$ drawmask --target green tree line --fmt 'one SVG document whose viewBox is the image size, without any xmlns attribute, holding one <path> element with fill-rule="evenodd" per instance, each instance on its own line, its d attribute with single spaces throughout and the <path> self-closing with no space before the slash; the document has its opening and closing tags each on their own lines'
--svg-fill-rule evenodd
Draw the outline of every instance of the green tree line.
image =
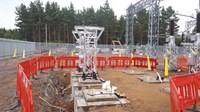
<svg viewBox="0 0 200 112">
<path fill-rule="evenodd" d="M 22 40 L 21 36 L 19 32 L 19 29 L 10 29 L 0 28 L 0 38 L 4 38 L 13 39 L 17 39 Z"/>
<path fill-rule="evenodd" d="M 105 28 L 104 32 L 99 40 L 99 44 L 111 44 L 112 39 L 116 40 L 120 40 L 123 45 L 125 42 L 125 31 L 126 25 L 125 16 L 122 15 L 118 20 L 113 10 L 110 6 L 107 0 L 105 2 L 105 3 L 96 10 L 92 7 L 88 8 L 84 8 L 81 10 L 75 10 L 73 3 L 70 3 L 69 7 L 61 7 L 55 2 L 49 2 L 49 1 L 44 4 L 39 0 L 31 2 L 28 6 L 22 4 L 16 7 L 16 23 L 17 29 L 11 30 L 0 29 L 0 37 L 7 37 L 15 39 L 19 39 L 37 42 L 45 42 L 45 26 L 47 26 L 47 33 L 48 31 L 47 38 L 48 42 L 54 42 L 56 41 L 68 43 L 75 43 L 75 39 L 72 34 L 72 30 L 74 30 L 74 26 L 77 25 L 101 26 Z M 134 29 L 135 44 L 147 44 L 148 22 L 148 11 L 145 9 L 135 14 L 134 25 Z M 165 36 L 168 31 L 168 27 L 169 18 L 173 15 L 175 11 L 174 11 L 171 6 L 166 8 L 162 7 L 160 10 L 160 34 Z M 164 44 L 164 38 L 160 38 L 160 44 Z M 179 26 L 176 24 L 175 31 L 178 32 Z M 179 19 L 176 16 L 176 23 L 177 23 Z"/>
<path fill-rule="evenodd" d="M 78 25 L 101 26 L 105 28 L 104 32 L 102 36 L 99 41 L 100 44 L 110 44 L 112 39 L 120 39 L 124 44 L 125 24 L 125 20 L 124 16 L 121 16 L 119 20 L 117 18 L 113 10 L 109 5 L 108 1 L 107 1 L 95 11 L 93 7 L 87 8 L 83 8 L 83 10 L 75 10 L 74 6 L 72 3 L 67 7 L 62 7 L 62 8 L 56 3 L 58 2 L 50 2 L 48 1 L 44 6 L 43 3 L 39 1 L 41 0 L 37 0 L 33 2 L 32 3 L 31 1 L 29 6 L 25 6 L 24 4 L 19 5 L 21 6 L 16 7 L 16 25 L 19 29 L 22 36 L 25 40 L 33 41 L 38 42 L 44 42 L 45 40 L 45 25 L 47 25 L 47 29 L 48 35 L 47 33 L 48 41 L 50 42 L 57 41 L 69 43 L 75 43 L 75 39 L 72 34 L 72 30 L 74 30 L 74 25 Z"/>
</svg>

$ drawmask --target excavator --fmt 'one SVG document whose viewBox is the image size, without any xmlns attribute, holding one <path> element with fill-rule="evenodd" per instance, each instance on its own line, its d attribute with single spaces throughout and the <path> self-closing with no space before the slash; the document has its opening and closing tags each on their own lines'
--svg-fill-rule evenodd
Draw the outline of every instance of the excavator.
<svg viewBox="0 0 200 112">
<path fill-rule="evenodd" d="M 112 43 L 114 46 L 113 50 L 110 52 L 113 54 L 121 54 L 119 53 L 124 54 L 125 54 L 125 50 L 122 46 L 120 41 L 118 40 L 112 40 Z M 117 48 L 116 45 L 119 45 L 120 47 L 121 48 Z"/>
</svg>

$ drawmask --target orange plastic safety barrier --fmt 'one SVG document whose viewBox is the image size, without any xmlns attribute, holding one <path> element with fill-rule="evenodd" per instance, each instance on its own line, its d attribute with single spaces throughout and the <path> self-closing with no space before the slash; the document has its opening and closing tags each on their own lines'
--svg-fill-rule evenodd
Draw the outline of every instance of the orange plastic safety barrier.
<svg viewBox="0 0 200 112">
<path fill-rule="evenodd" d="M 195 104 L 199 101 L 198 98 L 198 84 L 197 75 L 195 74 L 186 74 L 188 75 L 175 76 L 170 78 L 170 96 L 171 106 L 172 112 L 181 112 L 186 109 L 193 106 Z"/>
<path fill-rule="evenodd" d="M 106 68 L 106 66 L 107 62 L 106 57 L 97 57 L 97 61 L 96 66 L 98 68 L 102 68 L 100 69 Z M 92 63 L 91 65 L 89 65 L 90 68 L 94 66 Z M 92 57 L 91 59 L 93 60 L 95 58 Z"/>
<path fill-rule="evenodd" d="M 34 108 L 32 94 L 32 85 L 27 76 L 25 72 L 24 73 L 24 69 L 23 67 L 25 66 L 21 66 L 19 63 L 18 67 L 17 76 L 17 87 L 18 99 L 21 103 L 21 107 L 23 112 L 34 112 Z"/>
<path fill-rule="evenodd" d="M 37 70 L 37 58 L 33 58 L 29 60 L 30 66 L 30 75 L 33 76 L 36 74 Z"/>
<path fill-rule="evenodd" d="M 60 68 L 78 68 L 78 63 L 77 62 L 79 59 L 79 57 L 69 56 L 58 56 L 56 59 L 58 63 L 57 67 Z M 106 57 L 97 57 L 97 68 L 102 68 L 102 69 L 106 67 L 107 61 L 106 62 Z"/>
<path fill-rule="evenodd" d="M 147 68 L 148 68 L 148 62 L 146 57 L 133 57 L 132 59 L 134 62 L 134 66 L 138 67 Z M 150 58 L 150 60 L 151 68 L 155 69 L 157 67 L 158 63 L 156 59 L 154 58 Z"/>
<path fill-rule="evenodd" d="M 38 70 L 42 72 L 42 70 L 53 69 L 55 65 L 55 58 L 52 56 L 40 56 L 38 59 L 38 65 L 37 63 L 38 67 Z"/>
<path fill-rule="evenodd" d="M 187 60 L 187 58 L 183 57 L 178 57 L 177 60 L 177 68 L 181 70 L 188 71 Z"/>
<path fill-rule="evenodd" d="M 131 58 L 129 57 L 118 57 L 112 56 L 114 57 L 109 57 L 108 59 L 109 63 L 109 67 L 116 68 L 122 67 L 123 68 L 127 68 L 131 66 Z"/>
<path fill-rule="evenodd" d="M 106 66 L 107 62 L 106 57 L 97 57 L 97 68 L 103 68 L 101 69 L 106 68 Z"/>
<path fill-rule="evenodd" d="M 57 67 L 59 68 L 63 68 L 61 69 L 66 68 L 78 68 L 78 66 L 77 62 L 79 59 L 79 57 L 69 56 L 58 56 L 56 59 L 58 63 Z"/>
<path fill-rule="evenodd" d="M 24 72 L 28 79 L 30 79 L 30 63 L 28 59 L 27 61 L 25 61 L 18 64 L 21 66 L 21 70 Z"/>
<path fill-rule="evenodd" d="M 56 59 L 58 62 L 58 68 L 77 68 L 78 66 L 77 62 L 79 59 L 79 57 L 64 56 L 60 56 L 55 59 L 53 56 L 39 56 L 41 57 L 31 59 L 23 62 L 19 63 L 18 67 L 17 76 L 17 88 L 18 98 L 21 102 L 22 106 L 22 111 L 25 112 L 33 112 L 34 108 L 33 105 L 32 90 L 32 86 L 30 80 L 29 82 L 30 76 L 34 76 L 36 74 L 37 70 L 42 71 L 42 70 L 53 69 L 55 66 Z M 147 67 L 147 64 L 138 65 L 138 59 L 140 63 L 143 63 L 143 61 L 147 63 L 147 59 L 145 58 L 141 59 L 141 61 L 136 57 L 132 58 L 124 56 L 125 57 L 116 57 L 112 56 L 114 57 L 109 57 L 107 61 L 106 58 L 107 57 L 97 57 L 97 68 L 106 68 L 107 62 L 109 67 L 116 68 L 122 67 L 123 68 L 127 68 L 131 66 L 132 59 L 134 60 L 134 65 L 140 67 Z M 150 58 L 152 68 L 156 68 L 157 63 L 155 59 Z"/>
</svg>

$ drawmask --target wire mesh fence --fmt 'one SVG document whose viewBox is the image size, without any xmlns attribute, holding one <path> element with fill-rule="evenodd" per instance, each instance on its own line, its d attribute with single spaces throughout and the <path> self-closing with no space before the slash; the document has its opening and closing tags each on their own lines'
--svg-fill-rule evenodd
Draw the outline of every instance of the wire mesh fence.
<svg viewBox="0 0 200 112">
<path fill-rule="evenodd" d="M 35 52 L 36 48 L 36 43 L 34 42 L 22 41 L 18 40 L 14 40 L 2 38 L 0 38 L 0 59 L 4 59 L 8 58 L 12 56 L 14 52 L 15 49 L 17 53 L 16 53 L 17 55 L 22 54 L 23 50 L 25 50 L 27 54 L 29 54 Z"/>
<path fill-rule="evenodd" d="M 51 49 L 52 50 L 54 50 L 58 48 L 64 48 L 68 51 L 76 50 L 75 47 L 78 44 L 62 43 L 48 43 L 30 42 L 26 41 L 14 40 L 2 38 L 0 38 L 0 59 L 6 59 L 12 57 L 14 53 L 15 48 L 17 52 L 17 56 L 22 55 L 23 50 L 27 51 L 26 52 L 26 54 L 39 53 L 43 52 L 47 52 Z M 146 51 L 146 46 L 144 45 L 139 45 L 141 46 L 136 45 L 132 45 L 128 46 L 124 45 L 98 45 L 97 47 L 101 50 L 106 52 L 110 52 L 111 51 L 115 48 L 119 48 L 126 49 L 126 53 L 129 54 L 135 50 L 135 49 L 139 49 L 141 52 L 145 53 Z M 157 54 L 164 53 L 165 51 L 165 47 L 163 46 L 157 46 L 156 48 Z M 184 54 L 184 47 L 178 47 L 178 54 Z"/>
</svg>

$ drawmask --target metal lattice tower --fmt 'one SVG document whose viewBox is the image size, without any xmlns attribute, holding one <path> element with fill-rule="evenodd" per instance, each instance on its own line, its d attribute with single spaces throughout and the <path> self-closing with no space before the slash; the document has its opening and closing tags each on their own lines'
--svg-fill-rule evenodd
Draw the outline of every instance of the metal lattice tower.
<svg viewBox="0 0 200 112">
<path fill-rule="evenodd" d="M 149 55 L 150 53 L 151 58 L 152 56 L 156 56 L 156 47 L 158 43 L 159 35 L 159 12 L 160 0 L 151 0 L 151 5 L 149 10 L 149 14 L 148 29 L 148 44 L 147 49 Z"/>
<path fill-rule="evenodd" d="M 83 75 L 93 74 L 91 75 L 93 75 L 97 73 L 97 69 L 96 67 L 97 59 L 96 61 L 97 55 L 97 50 L 98 50 L 97 46 L 97 42 L 104 30 L 104 28 L 103 27 L 85 26 L 75 26 L 75 31 L 72 31 L 73 34 L 78 44 L 79 45 L 75 47 L 79 49 L 79 53 L 77 54 L 79 57 L 79 63 L 78 61 L 79 66 L 83 71 Z M 85 79 L 85 76 L 84 77 Z"/>
<path fill-rule="evenodd" d="M 195 26 L 196 24 L 196 20 L 189 20 L 191 21 L 186 21 L 185 24 L 185 32 L 187 32 L 191 30 L 191 28 Z"/>
<path fill-rule="evenodd" d="M 134 40 L 133 31 L 134 27 L 133 23 L 135 14 L 143 9 L 149 8 L 148 32 L 148 45 L 147 49 L 149 52 L 150 56 L 155 56 L 156 50 L 155 48 L 158 43 L 159 27 L 159 12 L 160 0 L 142 0 L 133 5 L 131 4 L 128 8 L 126 12 L 126 45 L 134 45 Z"/>
</svg>

